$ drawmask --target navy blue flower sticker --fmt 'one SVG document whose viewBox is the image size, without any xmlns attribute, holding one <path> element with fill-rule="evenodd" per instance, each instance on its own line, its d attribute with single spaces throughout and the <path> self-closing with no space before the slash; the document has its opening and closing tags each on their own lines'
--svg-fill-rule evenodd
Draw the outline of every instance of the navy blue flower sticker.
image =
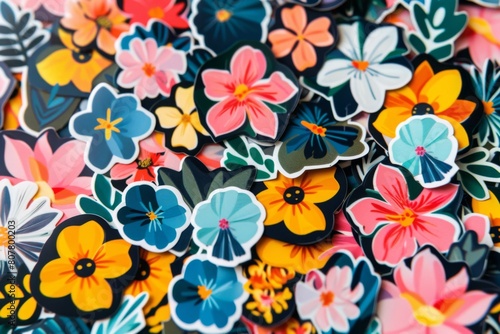
<svg viewBox="0 0 500 334">
<path fill-rule="evenodd" d="M 172 319 L 178 325 L 185 330 L 195 330 L 204 333 L 227 333 L 241 316 L 243 303 L 248 297 L 248 293 L 244 291 L 243 286 L 246 280 L 242 275 L 240 267 L 234 268 L 220 267 L 210 262 L 203 256 L 192 256 L 185 264 L 181 275 L 176 276 L 169 285 L 169 300 Z"/>
<path fill-rule="evenodd" d="M 133 183 L 124 193 L 122 202 L 115 210 L 115 219 L 119 231 L 123 238 L 134 245 L 138 245 L 147 250 L 153 252 L 162 252 L 171 249 L 178 241 L 182 232 L 187 228 L 189 224 L 190 212 L 181 195 L 175 188 L 168 186 L 156 186 L 149 182 L 142 181 Z"/>
<path fill-rule="evenodd" d="M 109 84 L 101 83 L 92 90 L 89 100 L 87 109 L 75 115 L 71 118 L 69 126 L 71 135 L 78 139 L 87 142 L 84 159 L 86 163 L 94 172 L 103 173 L 108 172 L 115 163 L 121 163 L 126 164 L 134 162 L 139 153 L 138 142 L 150 135 L 153 131 L 155 124 L 154 116 L 141 107 L 138 98 L 132 94 L 117 95 Z"/>
</svg>

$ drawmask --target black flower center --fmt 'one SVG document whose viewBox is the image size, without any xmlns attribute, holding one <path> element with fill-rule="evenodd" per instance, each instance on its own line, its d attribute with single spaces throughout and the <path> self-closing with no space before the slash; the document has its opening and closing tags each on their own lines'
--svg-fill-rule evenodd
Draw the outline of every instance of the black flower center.
<svg viewBox="0 0 500 334">
<path fill-rule="evenodd" d="M 419 115 L 434 114 L 434 110 L 432 106 L 430 104 L 424 103 L 418 103 L 413 107 L 412 112 L 413 115 Z"/>
<path fill-rule="evenodd" d="M 85 63 L 89 61 L 91 59 L 92 55 L 91 53 L 82 53 L 74 51 L 72 51 L 72 56 L 75 61 L 79 63 Z"/>
<path fill-rule="evenodd" d="M 77 261 L 74 267 L 74 271 L 76 275 L 83 278 L 91 276 L 95 271 L 96 267 L 95 263 L 92 259 L 86 258 L 84 258 Z"/>
<path fill-rule="evenodd" d="M 140 281 L 144 280 L 148 278 L 150 274 L 150 267 L 148 263 L 145 259 L 141 258 L 140 257 L 138 270 L 135 276 L 134 280 L 139 281 Z"/>
<path fill-rule="evenodd" d="M 294 186 L 287 188 L 283 194 L 283 199 L 284 199 L 286 203 L 291 204 L 293 205 L 298 204 L 303 201 L 305 194 L 302 188 Z"/>
<path fill-rule="evenodd" d="M 495 244 L 500 242 L 500 226 L 492 226 L 490 229 L 490 235 L 492 239 Z"/>
</svg>

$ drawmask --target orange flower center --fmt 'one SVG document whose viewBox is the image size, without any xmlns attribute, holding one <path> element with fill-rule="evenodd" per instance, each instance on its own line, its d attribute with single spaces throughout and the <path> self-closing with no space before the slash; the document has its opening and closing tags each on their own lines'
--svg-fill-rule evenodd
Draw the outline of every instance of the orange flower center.
<svg viewBox="0 0 500 334">
<path fill-rule="evenodd" d="M 147 168 L 152 165 L 152 159 L 148 157 L 149 158 L 147 158 L 143 160 L 139 160 L 137 163 L 139 168 Z"/>
<path fill-rule="evenodd" d="M 148 12 L 149 17 L 152 18 L 162 19 L 164 16 L 164 12 L 162 8 L 157 6 L 158 7 L 151 8 Z"/>
<path fill-rule="evenodd" d="M 219 22 L 224 22 L 228 21 L 231 17 L 232 16 L 231 12 L 228 11 L 224 9 L 220 9 L 216 14 L 216 17 Z"/>
<path fill-rule="evenodd" d="M 7 227 L 0 226 L 0 246 L 7 247 L 8 245 L 8 231 Z"/>
<path fill-rule="evenodd" d="M 153 76 L 156 70 L 155 66 L 150 63 L 145 63 L 143 67 L 142 68 L 143 72 L 149 77 Z"/>
<path fill-rule="evenodd" d="M 190 123 L 191 119 L 191 116 L 186 114 L 184 114 L 183 116 L 182 114 L 181 122 L 184 123 Z"/>
<path fill-rule="evenodd" d="M 234 92 L 234 95 L 239 102 L 243 101 L 251 91 L 247 85 L 243 84 L 239 84 L 236 88 Z"/>
<path fill-rule="evenodd" d="M 310 123 L 304 120 L 302 120 L 301 123 L 301 125 L 305 127 L 313 133 L 320 136 L 325 137 L 327 129 L 325 128 L 312 123 Z"/>
<path fill-rule="evenodd" d="M 207 289 L 205 286 L 201 285 L 199 286 L 198 287 L 198 293 L 199 297 L 203 300 L 206 300 L 212 294 L 212 290 L 211 289 Z"/>
<path fill-rule="evenodd" d="M 150 220 L 151 221 L 152 221 L 158 218 L 156 214 L 152 211 L 151 212 L 147 212 L 146 215 Z"/>
<path fill-rule="evenodd" d="M 323 292 L 320 296 L 320 300 L 323 306 L 328 306 L 333 302 L 334 298 L 334 293 L 330 291 L 326 291 L 328 292 Z"/>
<path fill-rule="evenodd" d="M 488 115 L 490 115 L 495 112 L 495 110 L 493 106 L 493 102 L 491 101 L 482 101 L 484 109 L 484 113 Z"/>
<path fill-rule="evenodd" d="M 402 225 L 400 226 L 407 227 L 411 225 L 412 225 L 417 216 L 411 209 L 407 208 L 405 208 L 403 212 L 401 214 L 395 215 L 391 215 L 385 216 L 390 220 L 396 222 L 397 222 Z"/>
<path fill-rule="evenodd" d="M 353 60 L 352 62 L 353 68 L 354 66 L 357 70 L 364 71 L 369 67 L 369 62 L 367 61 L 361 61 Z"/>
<path fill-rule="evenodd" d="M 101 27 L 108 30 L 111 29 L 112 25 L 112 21 L 106 16 L 100 16 L 96 19 L 96 23 Z"/>
</svg>

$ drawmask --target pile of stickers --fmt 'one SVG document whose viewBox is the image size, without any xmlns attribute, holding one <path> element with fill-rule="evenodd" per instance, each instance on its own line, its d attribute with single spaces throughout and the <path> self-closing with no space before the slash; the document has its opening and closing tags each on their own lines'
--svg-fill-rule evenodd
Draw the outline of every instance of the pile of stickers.
<svg viewBox="0 0 500 334">
<path fill-rule="evenodd" d="M 500 0 L 0 0 L 0 278 L 0 333 L 249 333 L 253 334 L 414 333 L 500 333 Z"/>
</svg>

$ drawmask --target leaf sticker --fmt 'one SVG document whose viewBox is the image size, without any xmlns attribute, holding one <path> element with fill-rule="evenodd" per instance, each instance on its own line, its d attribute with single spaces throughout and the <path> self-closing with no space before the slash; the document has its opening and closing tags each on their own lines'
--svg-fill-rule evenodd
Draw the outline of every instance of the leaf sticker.
<svg viewBox="0 0 500 334">
<path fill-rule="evenodd" d="M 485 200 L 489 198 L 486 182 L 500 182 L 500 166 L 488 161 L 491 153 L 484 147 L 476 147 L 457 157 L 456 164 L 459 166 L 458 177 L 465 191 L 471 196 L 479 200 Z"/>
<path fill-rule="evenodd" d="M 489 251 L 489 247 L 478 243 L 477 238 L 477 234 L 473 231 L 467 231 L 461 238 L 459 241 L 451 245 L 450 249 L 447 255 L 448 260 L 452 262 L 465 262 L 470 269 L 472 278 L 480 278 L 486 268 Z"/>
</svg>

